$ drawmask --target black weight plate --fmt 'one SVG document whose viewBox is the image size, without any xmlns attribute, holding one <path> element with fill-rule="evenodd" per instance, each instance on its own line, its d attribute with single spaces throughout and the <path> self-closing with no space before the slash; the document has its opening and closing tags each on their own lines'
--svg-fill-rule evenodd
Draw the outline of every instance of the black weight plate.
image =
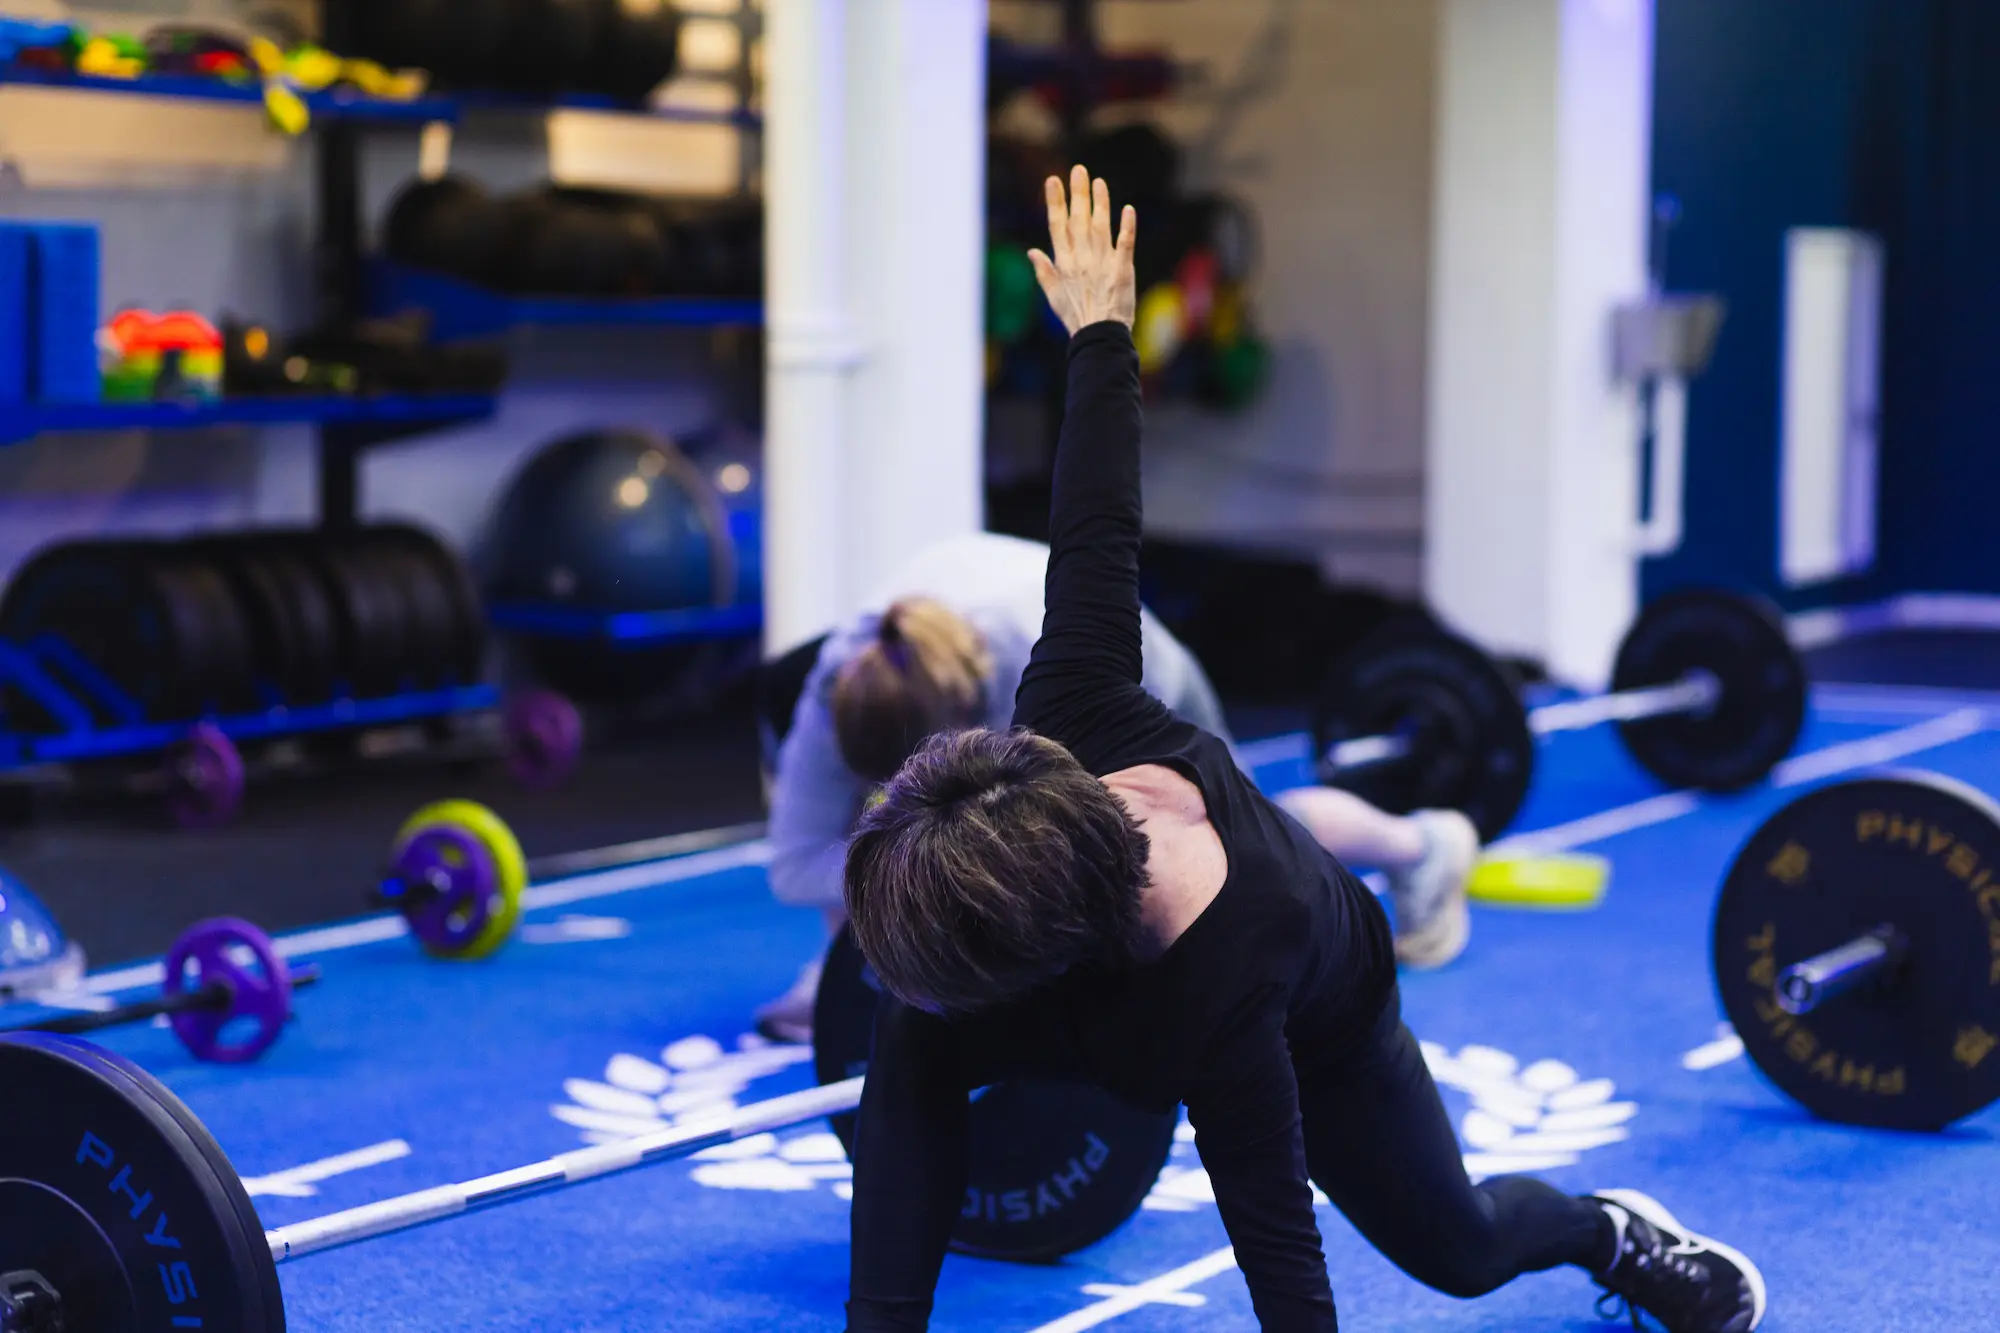
<svg viewBox="0 0 2000 1333">
<path fill-rule="evenodd" d="M 1624 743 L 1639 764 L 1669 786 L 1721 792 L 1737 791 L 1760 782 L 1795 748 L 1806 716 L 1807 682 L 1803 663 L 1790 643 L 1779 611 L 1761 599 L 1721 590 L 1691 589 L 1667 594 L 1647 606 L 1622 641 L 1614 664 L 1612 690 L 1619 692 L 1673 683 L 1696 671 L 1712 674 L 1722 689 L 1715 707 L 1700 714 L 1682 713 L 1616 724 Z"/>
<path fill-rule="evenodd" d="M 322 704 L 332 698 L 342 672 L 340 635 L 333 604 L 324 579 L 289 547 L 297 540 L 293 536 L 251 532 L 230 539 L 239 551 L 238 562 L 253 568 L 279 592 L 287 607 L 287 669 L 280 684 L 289 702 L 298 705 Z"/>
<path fill-rule="evenodd" d="M 286 587 L 264 565 L 251 557 L 247 543 L 237 536 L 204 538 L 183 544 L 184 553 L 207 562 L 225 580 L 249 634 L 252 662 L 257 679 L 288 700 L 291 693 L 288 683 L 296 672 L 299 647 L 292 625 L 294 617 Z"/>
<path fill-rule="evenodd" d="M 0 1035 L 0 1084 L 15 1094 L 0 1099 L 0 1255 L 10 1270 L 35 1270 L 59 1292 L 68 1328 L 116 1332 L 198 1326 L 205 1333 L 282 1333 L 284 1320 L 276 1270 L 246 1193 L 219 1147 L 174 1095 L 134 1065 L 82 1041 L 43 1034 Z"/>
<path fill-rule="evenodd" d="M 1512 821 L 1525 799 L 1534 766 L 1535 746 L 1516 682 L 1498 662 L 1465 639 L 1419 622 L 1399 621 L 1369 635 L 1341 659 L 1322 688 L 1314 724 L 1315 754 L 1322 757 L 1341 742 L 1376 736 L 1399 736 L 1411 746 L 1409 757 L 1325 777 L 1331 782 L 1397 814 L 1431 807 L 1461 810 L 1474 821 L 1484 841 L 1498 837 Z"/>
<path fill-rule="evenodd" d="M 1023 1262 L 1048 1262 L 1103 1239 L 1130 1217 L 1151 1190 L 1171 1151 L 1179 1116 L 1142 1110 L 1088 1085 L 1018 1079 L 986 1089 L 971 1106 L 965 1201 L 951 1244 L 964 1253 Z M 815 1070 L 823 1085 L 864 1072 L 871 1047 L 877 994 L 868 981 L 865 960 L 845 930 L 834 941 L 825 960 L 814 1012 Z M 854 1116 L 832 1117 L 833 1129 L 852 1154 Z"/>
<path fill-rule="evenodd" d="M 399 639 L 400 627 L 383 608 L 372 581 L 342 549 L 340 540 L 317 531 L 303 529 L 267 532 L 263 538 L 272 548 L 299 561 L 321 583 L 331 609 L 337 647 L 338 676 L 344 690 L 362 697 L 394 692 L 401 648 Z"/>
<path fill-rule="evenodd" d="M 202 628 L 200 692 L 207 709 L 230 713 L 253 711 L 260 703 L 254 686 L 254 651 L 251 634 L 240 605 L 222 574 L 208 558 L 177 542 L 163 551 L 169 562 L 162 571 L 176 581 L 195 605 Z"/>
<path fill-rule="evenodd" d="M 413 623 L 415 617 L 398 569 L 370 548 L 359 533 L 330 538 L 330 558 L 345 569 L 351 586 L 368 603 L 384 669 L 377 691 L 399 692 L 421 677 L 423 651 Z"/>
<path fill-rule="evenodd" d="M 428 563 L 450 601 L 455 629 L 451 660 L 452 678 L 459 683 L 467 684 L 480 680 L 484 671 L 487 624 L 473 575 L 465 563 L 434 534 L 410 524 L 386 523 L 370 528 L 373 539 L 414 553 Z"/>
<path fill-rule="evenodd" d="M 154 573 L 160 564 L 156 543 L 120 540 L 68 542 L 44 547 L 23 564 L 0 599 L 0 634 L 21 643 L 49 633 L 62 639 L 136 702 L 147 721 L 174 721 L 194 716 L 200 707 L 197 689 L 201 643 L 198 614 L 185 597 L 170 596 Z"/>
<path fill-rule="evenodd" d="M 371 529 L 359 537 L 367 557 L 382 576 L 394 581 L 405 611 L 405 677 L 423 688 L 436 688 L 451 678 L 458 631 L 457 617 L 451 596 L 428 561 L 409 549 L 383 542 Z"/>
<path fill-rule="evenodd" d="M 1969 787 L 1932 774 L 1867 778 L 1820 788 L 1778 810 L 1744 844 L 1724 881 L 1715 911 L 1712 944 L 1717 991 L 1750 1059 L 1776 1085 L 1819 1117 L 1847 1123 L 1911 1131 L 1939 1129 L 2000 1099 L 2000 805 Z M 1809 1014 L 1794 1017 L 1777 1006 L 1773 981 L 1785 969 L 1886 923 L 1908 940 L 1908 956 L 1881 983 L 1830 997 Z"/>
</svg>

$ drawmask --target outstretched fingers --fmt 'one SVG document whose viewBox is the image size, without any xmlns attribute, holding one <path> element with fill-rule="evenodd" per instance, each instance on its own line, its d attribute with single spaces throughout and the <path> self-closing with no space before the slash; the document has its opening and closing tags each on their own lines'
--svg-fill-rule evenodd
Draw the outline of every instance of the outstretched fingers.
<svg viewBox="0 0 2000 1333">
<path fill-rule="evenodd" d="M 1052 305 L 1060 312 L 1062 307 L 1059 302 L 1061 277 L 1056 264 L 1048 255 L 1039 249 L 1030 249 L 1027 255 L 1041 289 Z"/>
<path fill-rule="evenodd" d="M 1045 181 L 1045 196 L 1053 257 L 1057 268 L 1069 268 L 1071 261 L 1071 251 L 1069 231 L 1069 207 L 1063 184 L 1060 179 L 1052 175 Z"/>
</svg>

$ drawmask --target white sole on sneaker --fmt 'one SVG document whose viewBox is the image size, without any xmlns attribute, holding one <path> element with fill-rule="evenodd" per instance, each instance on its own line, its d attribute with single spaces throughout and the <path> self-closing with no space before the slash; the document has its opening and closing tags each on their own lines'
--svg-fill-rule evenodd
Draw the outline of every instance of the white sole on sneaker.
<svg viewBox="0 0 2000 1333">
<path fill-rule="evenodd" d="M 1468 945 L 1471 925 L 1466 885 L 1479 849 L 1478 832 L 1470 820 L 1457 810 L 1421 810 L 1411 816 L 1424 831 L 1428 846 L 1423 860 L 1400 876 L 1391 878 L 1391 898 L 1395 907 L 1399 932 L 1395 942 L 1398 962 L 1415 970 L 1433 970 L 1453 962 Z"/>
<path fill-rule="evenodd" d="M 1760 1270 L 1741 1252 L 1726 1244 L 1696 1232 L 1682 1223 L 1655 1198 L 1634 1190 L 1613 1189 L 1593 1192 L 1591 1197 L 1612 1203 L 1645 1220 L 1657 1229 L 1682 1237 L 1730 1261 L 1742 1272 L 1753 1296 L 1753 1315 L 1750 1328 L 1754 1330 L 1761 1324 L 1767 1305 L 1766 1286 Z"/>
</svg>

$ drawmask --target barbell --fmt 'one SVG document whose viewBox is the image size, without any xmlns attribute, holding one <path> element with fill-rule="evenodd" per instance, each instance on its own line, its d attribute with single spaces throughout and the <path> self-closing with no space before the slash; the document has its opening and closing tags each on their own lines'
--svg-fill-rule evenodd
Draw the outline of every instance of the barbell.
<svg viewBox="0 0 2000 1333">
<path fill-rule="evenodd" d="M 1936 1130 L 2000 1100 L 2000 804 L 1966 785 L 1934 774 L 1874 776 L 1815 789 L 1778 810 L 1745 841 L 1724 881 L 1713 916 L 1712 959 L 1718 996 L 1752 1063 L 1776 1086 L 1819 1117 L 1844 1123 L 1903 1130 Z"/>
<path fill-rule="evenodd" d="M 741 1138 L 831 1117 L 844 1140 L 860 1101 L 876 994 L 858 951 L 844 934 L 830 949 L 816 1006 L 820 1086 L 693 1118 L 641 1137 L 589 1147 L 458 1183 L 436 1186 L 265 1232 L 234 1167 L 194 1114 L 164 1085 L 122 1057 L 72 1037 L 39 1032 L 0 1033 L 0 1131 L 0 1333 L 196 1328 L 206 1333 L 277 1333 L 286 1327 L 277 1264 L 686 1156 Z M 1100 1240 L 1135 1212 L 1171 1152 L 1178 1116 L 1141 1112 L 1089 1088 L 1028 1080 L 973 1092 L 965 1202 L 953 1242 L 960 1250 L 1003 1259 L 1046 1261 Z"/>
<path fill-rule="evenodd" d="M 321 980 L 317 965 L 288 968 L 268 936 L 253 924 L 236 918 L 216 918 L 196 923 L 181 934 L 167 953 L 161 995 L 99 1011 L 85 1011 L 0 1030 L 75 1035 L 166 1017 L 177 1038 L 197 1060 L 217 1063 L 243 1063 L 256 1059 L 279 1039 L 292 1015 L 292 993 Z"/>
<path fill-rule="evenodd" d="M 1365 639 L 1336 666 L 1323 690 L 1313 727 L 1317 776 L 1324 782 L 1350 788 L 1384 809 L 1454 808 L 1469 815 L 1488 841 L 1510 825 L 1527 796 L 1540 737 L 1612 723 L 1636 762 L 1675 788 L 1734 792 L 1761 781 L 1795 746 L 1806 716 L 1806 675 L 1779 614 L 1763 600 L 1718 590 L 1690 589 L 1665 595 L 1647 606 L 1619 644 L 1609 693 L 1527 710 L 1513 674 L 1470 641 L 1429 624 L 1395 624 Z"/>
</svg>

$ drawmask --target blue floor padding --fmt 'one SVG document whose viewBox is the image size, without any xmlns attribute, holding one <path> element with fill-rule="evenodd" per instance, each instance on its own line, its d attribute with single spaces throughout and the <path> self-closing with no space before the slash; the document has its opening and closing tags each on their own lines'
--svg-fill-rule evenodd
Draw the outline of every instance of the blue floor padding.
<svg viewBox="0 0 2000 1333">
<path fill-rule="evenodd" d="M 1479 911 L 1470 952 L 1453 968 L 1403 981 L 1408 1022 L 1426 1042 L 1475 1169 L 1493 1172 L 1540 1160 L 1562 1188 L 1641 1187 L 1761 1261 L 1771 1286 L 1770 1331 L 1994 1328 L 1990 1306 L 2000 1255 L 2000 1114 L 1990 1111 L 1938 1136 L 1886 1135 L 1815 1123 L 1738 1058 L 1690 1071 L 1682 1056 L 1717 1041 L 1719 1014 L 1708 978 L 1707 935 L 1713 891 L 1742 838 L 1802 785 L 1762 788 L 1588 844 L 1614 861 L 1612 890 L 1600 910 L 1570 916 Z M 109 1033 L 106 1041 L 164 1077 L 216 1131 L 271 1226 L 542 1158 L 601 1134 L 635 1131 L 722 1095 L 743 1103 L 805 1084 L 811 1067 L 738 1043 L 753 1005 L 782 989 L 820 941 L 814 918 L 772 904 L 752 848 L 664 866 L 653 886 L 530 912 L 531 935 L 482 965 L 430 963 L 404 938 L 323 951 L 326 983 L 298 997 L 299 1022 L 255 1068 L 197 1066 L 157 1027 Z M 821 1124 L 751 1143 L 732 1159 L 674 1163 L 288 1264 L 282 1271 L 291 1327 L 303 1330 L 839 1330 L 847 1264 L 842 1171 Z M 1141 1284 L 1214 1254 L 1228 1243 L 1189 1149 L 1180 1149 L 1150 1204 L 1110 1240 L 1059 1265 L 1031 1268 L 953 1258 L 946 1266 L 935 1329 L 1032 1331 L 1111 1299 L 1084 1291 Z M 1343 1329 L 1553 1332 L 1596 1328 L 1590 1283 L 1573 1271 L 1531 1276 L 1474 1303 L 1431 1294 L 1380 1260 L 1330 1209 L 1320 1211 Z M 1553 827 L 1660 795 L 1604 729 L 1552 739 L 1519 829 Z M 1833 695 L 1814 713 L 1801 752 L 1892 734 L 1978 701 L 1879 692 Z M 1187 1288 L 1203 1305 L 1155 1304 L 1065 1329 L 1207 1330 L 1255 1328 L 1240 1275 L 1219 1265 Z M 1933 746 L 1903 761 L 2000 791 L 2000 729 Z M 288 1170 L 370 1147 L 382 1161 L 314 1181 Z M 1267 784 L 1295 779 L 1303 758 L 1265 745 Z M 1513 1106 L 1513 1126 L 1480 1108 Z"/>
</svg>

